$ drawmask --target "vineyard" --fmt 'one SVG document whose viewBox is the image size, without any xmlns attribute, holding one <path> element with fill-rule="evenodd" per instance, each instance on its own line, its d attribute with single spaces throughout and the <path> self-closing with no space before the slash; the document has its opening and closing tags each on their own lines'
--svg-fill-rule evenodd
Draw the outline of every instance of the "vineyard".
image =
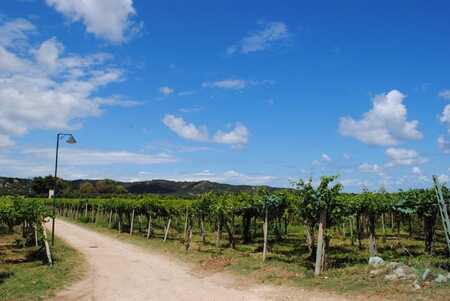
<svg viewBox="0 0 450 301">
<path fill-rule="evenodd" d="M 45 245 L 48 253 L 48 244 L 46 239 L 46 235 L 43 224 L 44 220 L 49 214 L 48 207 L 42 200 L 19 197 L 2 197 L 0 200 L 0 224 L 7 225 L 7 234 L 13 234 L 16 226 L 22 226 L 22 237 L 24 240 L 25 245 L 31 245 L 40 246 Z M 51 264 L 51 258 L 48 256 L 49 263 Z"/>
<path fill-rule="evenodd" d="M 365 191 L 359 194 L 341 193 L 342 186 L 335 183 L 336 177 L 323 177 L 320 185 L 314 187 L 311 181 L 300 181 L 295 184 L 295 188 L 270 192 L 262 188 L 252 193 L 204 193 L 197 198 L 187 199 L 163 198 L 158 196 L 122 197 L 79 199 L 58 199 L 57 204 L 58 215 L 88 223 L 96 223 L 130 235 L 141 235 L 148 239 L 179 240 L 187 252 L 191 250 L 193 242 L 213 246 L 219 251 L 225 248 L 237 249 L 250 244 L 260 243 L 253 252 L 260 252 L 262 262 L 271 256 L 271 251 L 300 231 L 304 237 L 301 242 L 307 247 L 307 256 L 317 275 L 327 268 L 337 266 L 336 260 L 327 256 L 335 241 L 343 242 L 367 252 L 367 258 L 379 255 L 378 244 L 385 250 L 387 239 L 393 242 L 399 253 L 411 254 L 417 252 L 424 254 L 440 254 L 445 258 L 448 254 L 434 189 L 418 189 L 394 193 Z M 422 250 L 409 250 L 402 245 L 403 232 L 407 237 L 422 241 Z M 436 267 L 450 269 L 449 263 L 444 260 L 439 262 Z M 347 262 L 340 262 L 339 265 L 351 265 L 352 259 Z M 443 188 L 444 197 L 448 200 L 448 190 Z"/>
<path fill-rule="evenodd" d="M 368 259 L 381 257 L 392 262 L 401 262 L 415 266 L 418 272 L 429 267 L 446 274 L 450 269 L 449 253 L 435 188 L 419 189 L 389 193 L 385 191 L 371 192 L 366 190 L 358 194 L 344 193 L 342 185 L 337 182 L 335 177 L 323 177 L 319 185 L 313 185 L 312 180 L 295 182 L 293 189 L 268 190 L 264 188 L 256 189 L 252 192 L 226 193 L 211 192 L 187 198 L 153 195 L 124 195 L 84 198 L 57 198 L 55 211 L 58 217 L 104 228 L 126 236 L 151 241 L 158 241 L 162 244 L 176 246 L 186 254 L 202 252 L 214 257 L 227 253 L 240 258 L 250 258 L 255 262 L 279 265 L 284 269 L 299 271 L 292 267 L 301 266 L 306 274 L 318 276 L 332 272 L 338 274 L 355 266 L 366 266 Z M 53 200 L 40 198 L 2 197 L 0 201 L 0 221 L 10 233 L 19 226 L 27 245 L 47 246 L 42 224 L 45 218 L 51 215 Z M 442 187 L 443 198 L 447 201 L 450 196 L 447 188 Z"/>
<path fill-rule="evenodd" d="M 82 264 L 83 260 L 80 254 L 59 240 L 55 247 L 50 247 L 47 237 L 44 224 L 45 220 L 50 214 L 45 200 L 19 197 L 0 197 L 0 300 L 44 300 L 53 293 L 74 280 L 82 274 Z"/>
</svg>

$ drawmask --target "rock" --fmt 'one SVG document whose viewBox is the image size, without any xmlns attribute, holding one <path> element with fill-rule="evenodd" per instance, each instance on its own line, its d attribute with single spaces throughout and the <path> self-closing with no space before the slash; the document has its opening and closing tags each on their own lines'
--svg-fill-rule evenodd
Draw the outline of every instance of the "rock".
<svg viewBox="0 0 450 301">
<path fill-rule="evenodd" d="M 388 281 L 394 281 L 399 279 L 397 275 L 395 274 L 389 274 L 385 276 L 384 279 Z"/>
<path fill-rule="evenodd" d="M 427 268 L 422 275 L 422 281 L 428 280 L 427 279 L 430 275 L 431 277 L 431 269 Z"/>
<path fill-rule="evenodd" d="M 390 262 L 387 264 L 387 268 L 390 270 L 393 270 L 399 266 L 401 264 L 397 262 Z"/>
<path fill-rule="evenodd" d="M 413 288 L 416 290 L 421 289 L 421 285 L 420 287 L 418 280 L 415 280 L 413 284 Z"/>
<path fill-rule="evenodd" d="M 384 260 L 380 257 L 376 256 L 372 257 L 370 257 L 369 260 L 369 265 L 375 266 L 382 265 L 384 264 Z"/>
<path fill-rule="evenodd" d="M 416 280 L 417 276 L 415 270 L 408 266 L 404 265 L 399 265 L 398 267 L 394 269 L 391 273 L 385 276 L 385 280 Z"/>
<path fill-rule="evenodd" d="M 371 271 L 370 270 L 370 274 L 375 276 L 381 274 L 386 270 L 382 269 L 376 269 Z"/>
<path fill-rule="evenodd" d="M 441 274 L 437 274 L 439 275 L 434 279 L 434 282 L 439 283 L 443 283 L 448 281 L 448 278 L 445 276 Z"/>
</svg>

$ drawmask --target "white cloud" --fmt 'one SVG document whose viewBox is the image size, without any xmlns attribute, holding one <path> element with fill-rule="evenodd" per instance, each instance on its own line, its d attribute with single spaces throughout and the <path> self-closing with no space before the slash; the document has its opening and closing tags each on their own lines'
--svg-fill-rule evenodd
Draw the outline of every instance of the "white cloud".
<svg viewBox="0 0 450 301">
<path fill-rule="evenodd" d="M 321 155 L 321 160 L 327 162 L 328 162 L 332 161 L 331 157 L 328 155 L 324 153 L 324 154 Z"/>
<path fill-rule="evenodd" d="M 341 117 L 339 129 L 341 135 L 353 137 L 367 144 L 382 145 L 395 145 L 404 139 L 420 139 L 424 136 L 417 130 L 418 121 L 407 121 L 407 110 L 403 102 L 406 96 L 397 90 L 393 90 L 388 93 L 375 96 L 373 100 L 373 106 L 371 110 L 363 115 L 362 119 L 356 120 L 350 117 Z"/>
<path fill-rule="evenodd" d="M 148 154 L 119 150 L 108 150 L 80 149 L 73 146 L 66 146 L 62 145 L 60 152 L 60 165 L 59 176 L 68 179 L 91 178 L 101 179 L 108 178 L 120 180 L 125 178 L 129 170 L 133 170 L 133 166 L 147 166 L 161 164 L 172 164 L 177 162 L 177 158 L 165 153 Z M 0 168 L 3 176 L 20 177 L 27 178 L 37 176 L 49 175 L 53 172 L 55 148 L 26 148 L 18 153 L 12 152 L 4 152 L 0 153 Z M 130 168 L 124 169 L 125 164 Z"/>
<path fill-rule="evenodd" d="M 443 91 L 439 92 L 439 97 L 443 98 L 444 99 L 449 99 L 450 101 L 450 89 L 444 89 L 446 90 L 441 90 Z"/>
<path fill-rule="evenodd" d="M 414 166 L 411 171 L 415 178 L 422 182 L 428 182 L 429 180 L 423 173 L 420 167 L 416 166 Z"/>
<path fill-rule="evenodd" d="M 450 152 L 450 141 L 448 140 L 443 136 L 439 136 L 437 140 L 438 145 L 439 147 L 444 153 L 449 154 Z"/>
<path fill-rule="evenodd" d="M 194 94 L 198 93 L 194 90 L 189 90 L 185 91 L 182 91 L 178 93 L 176 94 L 181 97 L 194 95 Z"/>
<path fill-rule="evenodd" d="M 105 63 L 111 56 L 103 53 L 99 53 L 82 57 L 73 54 L 69 55 L 64 55 L 64 47 L 54 38 L 43 42 L 36 48 L 30 47 L 26 40 L 26 35 L 19 35 L 18 30 L 15 26 L 13 32 L 8 36 L 16 36 L 20 38 L 9 38 L 8 49 L 0 48 L 0 135 L 6 136 L 9 142 L 12 135 L 22 135 L 33 129 L 56 129 L 61 130 L 79 127 L 83 118 L 99 116 L 102 112 L 101 105 L 113 105 L 112 97 L 95 97 L 96 92 L 103 86 L 122 80 L 122 71 L 116 68 L 108 67 Z M 12 27 L 8 24 L 0 25 L 0 32 L 7 33 L 7 29 Z M 17 50 L 19 46 L 25 47 L 24 51 Z M 17 40 L 21 45 L 14 44 Z"/>
<path fill-rule="evenodd" d="M 4 72 L 10 72 L 10 73 L 23 71 L 27 68 L 28 64 L 27 62 L 21 59 L 14 54 L 8 51 L 4 48 L 0 46 L 0 69 Z"/>
<path fill-rule="evenodd" d="M 234 170 L 230 170 L 220 173 L 215 173 L 208 170 L 203 170 L 203 171 L 191 173 L 186 173 L 175 176 L 167 176 L 163 177 L 171 180 L 178 181 L 211 181 L 215 182 L 224 183 L 244 185 L 267 185 L 271 183 L 278 178 L 268 175 L 254 174 L 250 174 L 244 173 Z"/>
<path fill-rule="evenodd" d="M 377 164 L 362 163 L 358 168 L 361 172 L 370 173 L 374 173 L 380 175 L 384 175 L 384 172 L 383 167 Z"/>
<path fill-rule="evenodd" d="M 8 136 L 1 134 L 0 135 L 0 149 L 3 148 L 11 147 L 15 145 L 14 141 L 11 140 Z"/>
<path fill-rule="evenodd" d="M 357 179 L 348 178 L 350 179 L 338 179 L 337 181 L 345 187 L 349 186 L 350 187 L 360 187 L 361 185 L 361 181 Z"/>
<path fill-rule="evenodd" d="M 448 175 L 442 174 L 439 177 L 438 175 L 438 180 L 440 183 L 444 183 L 447 184 L 449 180 L 450 179 Z"/>
<path fill-rule="evenodd" d="M 170 88 L 171 87 L 163 86 L 165 87 L 161 87 L 159 90 L 160 93 L 166 96 L 168 96 L 174 93 L 174 89 Z"/>
<path fill-rule="evenodd" d="M 272 85 L 276 82 L 272 80 L 250 80 L 236 79 L 230 78 L 232 79 L 227 79 L 215 81 L 206 81 L 202 83 L 202 87 L 205 88 L 218 88 L 226 90 L 242 90 L 250 86 L 261 85 Z"/>
<path fill-rule="evenodd" d="M 203 107 L 199 106 L 194 106 L 192 107 L 180 108 L 179 111 L 185 113 L 195 113 L 199 112 L 203 110 Z"/>
<path fill-rule="evenodd" d="M 229 182 L 256 185 L 256 184 L 260 185 L 267 184 L 272 181 L 276 179 L 275 177 L 266 175 L 252 175 L 244 174 L 234 170 L 230 170 L 223 173 L 224 181 Z"/>
<path fill-rule="evenodd" d="M 238 79 L 225 79 L 227 80 L 223 80 L 212 82 L 206 82 L 202 83 L 202 87 L 206 88 L 210 87 L 215 88 L 227 89 L 232 90 L 241 90 L 247 87 L 250 83 L 249 81 Z"/>
<path fill-rule="evenodd" d="M 42 43 L 35 53 L 36 63 L 44 67 L 51 72 L 56 70 L 58 67 L 60 54 L 65 50 L 62 44 L 58 42 L 54 37 Z"/>
<path fill-rule="evenodd" d="M 116 95 L 108 98 L 97 98 L 95 99 L 95 103 L 102 105 L 114 106 L 127 108 L 129 107 L 133 107 L 143 105 L 143 102 L 125 99 L 120 96 Z"/>
<path fill-rule="evenodd" d="M 391 161 L 389 162 L 389 166 L 402 165 L 419 165 L 424 163 L 428 161 L 427 160 L 426 158 L 420 156 L 416 151 L 412 149 L 398 148 L 388 148 L 385 152 L 388 157 Z"/>
<path fill-rule="evenodd" d="M 440 116 L 440 121 L 448 127 L 449 127 L 449 133 L 450 131 L 450 104 L 445 106 L 443 111 Z"/>
<path fill-rule="evenodd" d="M 207 128 L 204 126 L 197 126 L 192 123 L 187 123 L 182 117 L 178 117 L 169 114 L 164 116 L 163 123 L 171 130 L 181 137 L 190 140 L 198 141 L 211 142 L 222 144 L 228 144 L 234 147 L 241 147 L 248 143 L 249 131 L 244 125 L 240 123 L 236 123 L 233 129 L 228 132 L 218 130 L 210 141 Z"/>
<path fill-rule="evenodd" d="M 229 132 L 217 131 L 213 138 L 213 141 L 217 143 L 225 144 L 229 144 L 238 147 L 242 146 L 248 143 L 249 133 L 248 129 L 243 125 L 239 123 L 237 123 L 234 128 L 230 131 Z"/>
<path fill-rule="evenodd" d="M 93 1 L 83 0 L 46 0 L 47 4 L 55 9 L 73 22 L 81 22 L 85 25 L 87 32 L 91 33 L 106 40 L 116 43 L 124 42 L 127 38 L 139 31 L 142 24 L 137 24 L 131 20 L 136 14 L 132 0 L 97 0 Z"/>
<path fill-rule="evenodd" d="M 170 129 L 174 132 L 179 136 L 186 139 L 198 141 L 208 141 L 208 136 L 207 129 L 204 127 L 198 127 L 191 123 L 186 123 L 182 117 L 177 117 L 173 115 L 166 115 L 163 119 L 163 123 Z"/>
<path fill-rule="evenodd" d="M 264 25 L 264 26 L 261 30 L 243 38 L 240 42 L 236 44 L 231 46 L 227 49 L 227 53 L 231 55 L 237 52 L 247 54 L 252 52 L 265 50 L 272 46 L 275 42 L 283 40 L 289 37 L 288 29 L 285 23 L 281 22 L 271 22 Z"/>
<path fill-rule="evenodd" d="M 68 147 L 67 146 L 61 154 L 62 163 L 66 163 L 73 166 L 80 166 L 84 165 L 91 166 L 121 164 L 144 165 L 173 163 L 176 162 L 176 158 L 163 153 L 154 155 L 145 154 L 126 151 L 105 151 L 97 150 L 79 149 Z M 32 148 L 23 151 L 24 154 L 37 159 L 43 159 L 52 160 L 54 156 L 54 148 Z"/>
<path fill-rule="evenodd" d="M 328 155 L 324 153 L 322 153 L 320 157 L 320 159 L 314 160 L 313 160 L 311 164 L 315 166 L 317 166 L 323 163 L 326 164 L 331 162 L 332 160 L 332 158 Z"/>
<path fill-rule="evenodd" d="M 202 177 L 211 177 L 215 176 L 215 174 L 208 170 L 202 170 L 204 171 L 194 173 L 193 175 L 195 176 Z"/>
<path fill-rule="evenodd" d="M 415 166 L 412 168 L 412 173 L 416 175 L 422 175 L 422 172 L 420 168 L 421 167 Z"/>
<path fill-rule="evenodd" d="M 27 34 L 28 34 L 36 30 L 33 24 L 27 20 L 21 18 L 6 22 L 0 27 L 0 46 L 5 47 L 13 47 L 17 49 L 21 49 L 28 45 L 28 38 Z"/>
</svg>

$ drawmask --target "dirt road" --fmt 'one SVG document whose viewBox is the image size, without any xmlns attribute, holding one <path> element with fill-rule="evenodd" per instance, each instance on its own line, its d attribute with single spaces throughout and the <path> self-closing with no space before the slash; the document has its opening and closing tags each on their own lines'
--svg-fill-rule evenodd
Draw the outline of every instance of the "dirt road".
<svg viewBox="0 0 450 301">
<path fill-rule="evenodd" d="M 52 300 L 59 301 L 85 300 L 108 301 L 120 300 L 127 301 L 141 300 L 180 301 L 224 300 L 228 301 L 241 300 L 255 301 L 260 300 L 295 300 L 340 301 L 345 299 L 302 290 L 294 290 L 269 286 L 258 285 L 242 288 L 236 284 L 236 279 L 220 274 L 204 277 L 200 277 L 191 272 L 189 267 L 167 256 L 125 243 L 96 232 L 64 221 L 58 220 L 56 225 L 57 235 L 86 256 L 89 268 L 85 279 L 63 291 Z"/>
</svg>

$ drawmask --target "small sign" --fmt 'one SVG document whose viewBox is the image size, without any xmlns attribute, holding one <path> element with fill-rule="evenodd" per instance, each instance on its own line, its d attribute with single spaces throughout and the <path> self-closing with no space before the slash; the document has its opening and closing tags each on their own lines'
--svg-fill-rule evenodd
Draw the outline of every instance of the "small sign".
<svg viewBox="0 0 450 301">
<path fill-rule="evenodd" d="M 48 193 L 48 197 L 50 200 L 53 196 L 54 198 L 54 190 L 52 189 L 50 189 Z"/>
</svg>

